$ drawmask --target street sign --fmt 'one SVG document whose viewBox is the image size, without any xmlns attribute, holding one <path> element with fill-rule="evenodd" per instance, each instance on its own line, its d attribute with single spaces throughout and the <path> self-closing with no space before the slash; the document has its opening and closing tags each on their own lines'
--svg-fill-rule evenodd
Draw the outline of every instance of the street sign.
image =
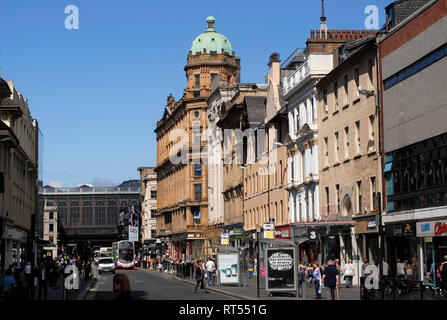
<svg viewBox="0 0 447 320">
<path fill-rule="evenodd" d="M 265 223 L 264 226 L 264 238 L 267 239 L 274 239 L 274 225 L 270 223 Z"/>
<path fill-rule="evenodd" d="M 225 245 L 223 246 L 229 245 L 229 234 L 227 233 L 222 233 L 221 236 L 221 245 Z"/>
</svg>

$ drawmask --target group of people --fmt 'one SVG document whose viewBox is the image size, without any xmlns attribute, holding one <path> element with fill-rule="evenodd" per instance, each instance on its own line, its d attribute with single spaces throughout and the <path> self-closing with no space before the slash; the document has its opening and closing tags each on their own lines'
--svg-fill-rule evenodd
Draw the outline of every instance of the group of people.
<svg viewBox="0 0 447 320">
<path fill-rule="evenodd" d="M 48 258 L 39 260 L 33 268 L 30 261 L 26 264 L 20 264 L 16 262 L 12 264 L 0 273 L 0 297 L 7 299 L 21 299 L 27 300 L 35 298 L 36 289 L 38 289 L 38 294 L 37 299 L 47 299 L 48 291 L 49 287 L 57 288 L 59 278 L 63 276 L 65 269 L 68 265 L 75 265 L 80 272 L 82 277 L 87 281 L 91 275 L 91 261 L 81 261 L 79 257 L 71 256 L 59 256 L 54 259 Z"/>
<path fill-rule="evenodd" d="M 194 291 L 194 292 L 198 292 L 199 285 L 207 294 L 209 292 L 206 287 L 205 280 L 208 280 L 208 286 L 214 286 L 216 274 L 216 263 L 214 258 L 209 257 L 207 261 L 203 263 L 199 258 L 194 264 L 194 272 L 196 281 L 196 285 Z"/>
</svg>

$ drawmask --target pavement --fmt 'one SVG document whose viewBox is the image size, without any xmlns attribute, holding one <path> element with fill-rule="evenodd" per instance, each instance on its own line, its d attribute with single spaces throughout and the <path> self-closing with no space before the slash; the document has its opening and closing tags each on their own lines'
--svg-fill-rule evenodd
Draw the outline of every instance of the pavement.
<svg viewBox="0 0 447 320">
<path fill-rule="evenodd" d="M 208 286 L 208 282 L 206 282 L 207 288 L 209 291 L 218 293 L 233 297 L 242 300 L 315 300 L 315 288 L 307 286 L 306 289 L 306 298 L 300 297 L 296 298 L 296 293 L 274 293 L 270 294 L 265 289 L 265 278 L 261 276 L 260 281 L 259 297 L 257 297 L 257 281 L 256 277 L 249 279 L 244 275 L 241 285 L 222 285 Z M 343 287 L 339 289 L 339 296 L 340 300 L 360 300 L 360 290 L 358 286 L 355 286 L 351 288 L 347 288 Z M 173 279 L 194 285 L 196 284 L 196 281 L 190 277 L 185 278 L 176 276 L 176 273 L 164 273 L 150 269 L 140 269 L 146 272 L 156 275 Z M 323 288 L 322 295 L 322 300 L 326 300 L 330 299 L 329 288 Z"/>
</svg>

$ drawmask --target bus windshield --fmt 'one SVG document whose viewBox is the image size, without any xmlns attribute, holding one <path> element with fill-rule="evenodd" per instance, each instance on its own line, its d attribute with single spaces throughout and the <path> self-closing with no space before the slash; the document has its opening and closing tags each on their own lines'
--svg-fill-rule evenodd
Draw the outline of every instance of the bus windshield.
<svg viewBox="0 0 447 320">
<path fill-rule="evenodd" d="M 119 260 L 122 261 L 130 262 L 134 260 L 134 254 L 133 243 L 131 242 L 123 242 L 119 244 L 119 253 L 118 251 Z"/>
</svg>

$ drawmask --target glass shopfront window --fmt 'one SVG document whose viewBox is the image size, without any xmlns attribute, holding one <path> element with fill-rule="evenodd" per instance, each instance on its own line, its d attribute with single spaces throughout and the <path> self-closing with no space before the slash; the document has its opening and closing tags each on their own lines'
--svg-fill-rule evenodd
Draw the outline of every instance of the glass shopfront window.
<svg viewBox="0 0 447 320">
<path fill-rule="evenodd" d="M 418 254 L 418 245 L 417 247 L 418 239 L 415 237 L 405 237 L 395 237 L 387 238 L 388 250 L 388 258 L 387 262 L 389 265 L 389 275 L 401 279 L 420 281 L 419 273 Z"/>
<path fill-rule="evenodd" d="M 435 271 L 434 256 L 433 237 L 426 237 L 421 239 L 422 256 L 423 270 L 423 280 L 424 284 L 433 286 L 435 283 Z"/>
<path fill-rule="evenodd" d="M 386 163 L 385 174 L 388 196 L 388 211 L 401 211 L 405 210 L 438 206 L 447 205 L 447 133 L 443 134 L 391 152 L 386 155 Z"/>
</svg>

